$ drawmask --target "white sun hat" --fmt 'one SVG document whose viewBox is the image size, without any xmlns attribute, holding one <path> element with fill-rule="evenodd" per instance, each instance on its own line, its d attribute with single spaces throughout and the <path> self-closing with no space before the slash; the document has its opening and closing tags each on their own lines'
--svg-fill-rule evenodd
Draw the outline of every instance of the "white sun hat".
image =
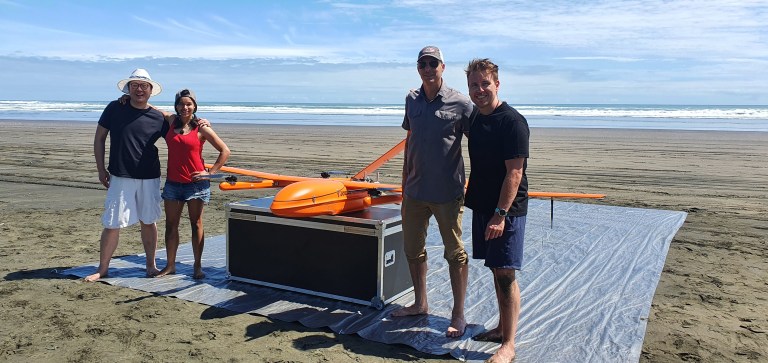
<svg viewBox="0 0 768 363">
<path fill-rule="evenodd" d="M 158 83 L 152 80 L 148 72 L 144 69 L 139 68 L 135 69 L 127 79 L 120 80 L 117 84 L 118 89 L 124 93 L 129 95 L 129 82 L 134 81 L 140 81 L 150 83 L 152 86 L 151 97 L 161 93 L 163 87 Z"/>
</svg>

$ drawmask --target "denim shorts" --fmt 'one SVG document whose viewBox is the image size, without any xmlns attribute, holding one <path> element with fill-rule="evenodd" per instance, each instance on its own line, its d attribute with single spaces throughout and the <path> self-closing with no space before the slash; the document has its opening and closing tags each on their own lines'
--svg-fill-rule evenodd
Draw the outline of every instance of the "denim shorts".
<svg viewBox="0 0 768 363">
<path fill-rule="evenodd" d="M 188 201 L 194 199 L 199 199 L 207 204 L 210 200 L 210 180 L 204 180 L 188 183 L 180 183 L 167 180 L 163 189 L 162 196 L 163 200 L 178 201 Z"/>
</svg>

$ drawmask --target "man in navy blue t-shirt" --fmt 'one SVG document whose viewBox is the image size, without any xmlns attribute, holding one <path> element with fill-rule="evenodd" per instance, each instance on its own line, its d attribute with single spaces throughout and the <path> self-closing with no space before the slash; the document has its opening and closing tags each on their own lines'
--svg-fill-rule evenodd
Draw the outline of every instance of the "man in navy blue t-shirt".
<svg viewBox="0 0 768 363">
<path fill-rule="evenodd" d="M 464 204 L 473 211 L 472 237 L 473 241 L 473 258 L 486 260 L 484 265 L 492 269 L 499 311 L 499 321 L 498 326 L 475 337 L 476 340 L 498 341 L 503 344 L 489 361 L 498 362 L 510 362 L 515 356 L 515 336 L 520 310 L 520 292 L 515 273 L 522 268 L 524 235 L 528 201 L 526 169 L 529 152 L 529 129 L 526 119 L 513 108 L 498 99 L 499 82 L 497 65 L 487 59 L 475 59 L 468 64 L 466 71 L 469 91 L 469 95 L 479 112 L 470 129 L 468 146 L 471 166 L 471 171 Z"/>
<path fill-rule="evenodd" d="M 96 281 L 103 277 L 107 276 L 110 260 L 118 244 L 120 229 L 141 222 L 141 237 L 146 256 L 146 276 L 153 276 L 159 273 L 155 261 L 155 253 L 157 245 L 157 232 L 156 221 L 161 217 L 160 174 L 160 163 L 155 143 L 161 136 L 164 123 L 163 114 L 149 105 L 149 98 L 160 93 L 162 89 L 159 83 L 152 80 L 145 69 L 136 69 L 129 77 L 118 82 L 118 89 L 131 96 L 129 102 L 112 101 L 105 109 L 100 117 L 94 139 L 94 154 L 100 182 L 108 189 L 102 221 L 104 228 L 101 235 L 99 265 L 95 273 L 86 277 L 85 281 Z M 109 164 L 105 168 L 105 148 L 107 135 L 110 139 Z"/>
</svg>

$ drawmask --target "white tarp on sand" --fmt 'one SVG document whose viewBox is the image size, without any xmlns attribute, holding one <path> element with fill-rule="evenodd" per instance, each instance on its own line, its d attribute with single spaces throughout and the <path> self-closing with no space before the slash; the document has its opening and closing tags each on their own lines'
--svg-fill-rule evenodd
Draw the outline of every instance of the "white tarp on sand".
<svg viewBox="0 0 768 363">
<path fill-rule="evenodd" d="M 686 218 L 683 212 L 560 202 L 554 204 L 554 226 L 550 228 L 550 201 L 531 200 L 527 222 L 524 267 L 518 275 L 522 297 L 522 308 L 517 337 L 517 362 L 630 362 L 639 360 L 651 303 L 664 263 L 671 240 Z M 357 334 L 366 339 L 389 344 L 405 344 L 424 352 L 438 355 L 449 354 L 461 360 L 484 361 L 498 344 L 472 341 L 471 337 L 496 325 L 497 308 L 490 271 L 477 260 L 470 261 L 470 277 L 466 304 L 467 332 L 461 339 L 447 339 L 443 333 L 448 326 L 452 301 L 447 266 L 442 258 L 442 246 L 434 223 L 428 235 L 430 315 L 391 319 L 389 313 L 398 306 L 412 303 L 413 293 L 407 294 L 381 310 L 349 303 L 227 280 L 225 235 L 207 239 L 203 265 L 207 276 L 203 281 L 192 280 L 192 257 L 190 243 L 180 246 L 176 275 L 154 279 L 144 277 L 144 256 L 125 256 L 112 259 L 109 278 L 102 280 L 108 283 L 223 308 L 237 312 L 257 314 L 285 321 L 296 321 L 308 327 L 328 327 L 339 334 Z M 471 256 L 471 211 L 467 209 L 464 220 L 464 240 Z M 83 277 L 93 272 L 97 263 L 68 269 L 62 273 Z"/>
</svg>

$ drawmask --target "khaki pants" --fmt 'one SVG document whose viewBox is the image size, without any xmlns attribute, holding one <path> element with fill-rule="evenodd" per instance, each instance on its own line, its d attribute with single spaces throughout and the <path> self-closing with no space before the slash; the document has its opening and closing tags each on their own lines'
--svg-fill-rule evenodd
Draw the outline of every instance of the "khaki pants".
<svg viewBox="0 0 768 363">
<path fill-rule="evenodd" d="M 410 263 L 418 263 L 426 261 L 427 255 L 425 247 L 428 226 L 430 217 L 434 215 L 445 247 L 444 257 L 450 265 L 465 265 L 467 261 L 467 256 L 461 236 L 463 232 L 461 228 L 464 208 L 464 196 L 462 195 L 450 202 L 441 204 L 426 202 L 410 198 L 404 195 L 401 209 L 405 255 Z"/>
</svg>

